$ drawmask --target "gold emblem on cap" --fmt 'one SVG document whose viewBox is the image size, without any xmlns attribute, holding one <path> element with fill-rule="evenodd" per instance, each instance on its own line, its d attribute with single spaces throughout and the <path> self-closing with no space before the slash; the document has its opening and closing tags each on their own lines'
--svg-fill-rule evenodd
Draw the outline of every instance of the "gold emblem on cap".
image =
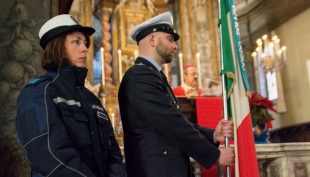
<svg viewBox="0 0 310 177">
<path fill-rule="evenodd" d="M 79 22 L 72 16 L 70 16 L 73 21 L 77 24 L 79 24 Z"/>
</svg>

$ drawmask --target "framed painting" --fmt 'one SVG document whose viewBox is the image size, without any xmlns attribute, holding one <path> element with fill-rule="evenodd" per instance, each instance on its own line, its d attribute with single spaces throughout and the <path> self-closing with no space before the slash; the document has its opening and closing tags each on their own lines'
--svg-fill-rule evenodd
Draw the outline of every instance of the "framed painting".
<svg viewBox="0 0 310 177">
<path fill-rule="evenodd" d="M 135 52 L 134 51 L 138 50 L 138 45 L 137 47 L 136 41 L 133 40 L 130 35 L 131 30 L 137 25 L 150 18 L 151 18 L 150 12 L 146 10 L 141 10 L 139 11 L 125 8 L 121 8 L 119 12 L 120 12 L 120 23 L 119 30 L 120 28 L 121 47 L 122 53 L 131 55 Z"/>
</svg>

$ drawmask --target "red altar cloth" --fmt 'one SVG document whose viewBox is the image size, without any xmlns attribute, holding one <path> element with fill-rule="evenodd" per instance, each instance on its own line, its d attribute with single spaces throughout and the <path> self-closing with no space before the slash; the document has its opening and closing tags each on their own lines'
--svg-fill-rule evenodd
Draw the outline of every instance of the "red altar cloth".
<svg viewBox="0 0 310 177">
<path fill-rule="evenodd" d="M 212 128 L 215 128 L 220 120 L 223 119 L 223 108 L 222 97 L 196 97 L 196 104 L 197 120 L 197 124 L 200 125 Z"/>
<path fill-rule="evenodd" d="M 216 128 L 217 125 L 220 120 L 224 118 L 222 97 L 196 97 L 196 106 L 197 120 L 197 124 L 203 126 L 211 128 Z M 217 177 L 218 175 L 218 167 L 214 165 L 208 170 L 202 167 L 202 177 Z M 231 176 L 234 177 L 234 167 L 232 167 L 231 170 Z M 232 140 L 231 142 L 230 140 L 230 144 L 233 144 Z"/>
</svg>

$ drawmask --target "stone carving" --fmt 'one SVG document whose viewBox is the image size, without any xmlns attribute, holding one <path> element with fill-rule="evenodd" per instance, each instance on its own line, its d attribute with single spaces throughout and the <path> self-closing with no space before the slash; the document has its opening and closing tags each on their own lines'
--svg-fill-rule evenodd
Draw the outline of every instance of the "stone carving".
<svg viewBox="0 0 310 177">
<path fill-rule="evenodd" d="M 0 116 L 0 157 L 1 155 L 0 165 L 6 165 L 6 171 L 0 170 L 0 176 L 29 176 L 30 171 L 27 164 L 21 148 L 17 140 L 17 136 L 15 132 L 16 100 L 20 92 L 27 83 L 45 72 L 41 66 L 40 58 L 42 53 L 42 48 L 40 47 L 38 37 L 34 37 L 31 32 L 35 29 L 37 22 L 29 17 L 28 9 L 27 8 L 22 0 L 16 0 L 15 2 L 11 1 L 11 2 L 6 1 L 3 5 L 13 4 L 10 8 L 5 8 L 10 10 L 6 19 L 1 13 L 0 18 Z M 37 6 L 45 7 L 46 1 L 41 1 Z"/>
</svg>

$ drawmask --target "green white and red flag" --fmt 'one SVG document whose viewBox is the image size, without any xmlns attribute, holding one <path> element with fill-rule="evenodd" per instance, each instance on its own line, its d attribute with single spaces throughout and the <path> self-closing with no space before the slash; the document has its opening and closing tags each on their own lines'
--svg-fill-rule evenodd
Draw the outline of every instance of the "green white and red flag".
<svg viewBox="0 0 310 177">
<path fill-rule="evenodd" d="M 249 105 L 249 101 L 248 97 L 250 89 L 247 78 L 245 69 L 244 58 L 240 37 L 239 27 L 237 19 L 236 10 L 233 0 L 219 0 L 220 16 L 221 38 L 222 68 L 222 75 L 225 79 L 225 86 L 227 94 L 227 108 L 229 117 L 233 120 L 235 127 L 234 143 L 236 156 L 235 176 L 246 177 L 259 177 L 259 172 L 255 146 Z"/>
</svg>

